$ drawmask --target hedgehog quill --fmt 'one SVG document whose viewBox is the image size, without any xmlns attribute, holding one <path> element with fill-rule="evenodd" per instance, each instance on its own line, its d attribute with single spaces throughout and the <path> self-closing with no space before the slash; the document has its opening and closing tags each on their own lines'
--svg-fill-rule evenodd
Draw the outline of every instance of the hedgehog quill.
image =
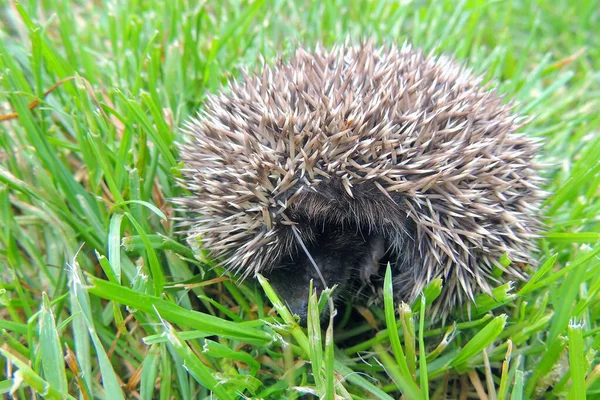
<svg viewBox="0 0 600 400">
<path fill-rule="evenodd" d="M 444 317 L 456 306 L 474 298 L 477 293 L 491 291 L 491 282 L 526 279 L 521 265 L 530 264 L 542 226 L 538 215 L 543 196 L 536 157 L 541 144 L 523 132 L 527 119 L 514 113 L 512 106 L 478 77 L 450 58 L 429 56 L 409 45 L 377 47 L 367 43 L 310 51 L 300 47 L 288 60 L 281 59 L 255 73 L 242 72 L 242 78 L 217 94 L 210 94 L 201 113 L 186 124 L 180 152 L 184 165 L 181 185 L 189 190 L 190 196 L 175 200 L 186 215 L 183 221 L 191 246 L 202 246 L 233 273 L 245 278 L 263 274 L 293 312 L 305 319 L 310 280 L 317 290 L 337 285 L 334 296 L 369 303 L 380 299 L 386 264 L 391 264 L 396 299 L 411 302 L 431 279 L 443 278 L 443 290 L 432 309 Z M 512 263 L 505 267 L 497 260 L 506 254 Z M 495 277 L 494 268 L 502 270 L 501 278 Z"/>
</svg>

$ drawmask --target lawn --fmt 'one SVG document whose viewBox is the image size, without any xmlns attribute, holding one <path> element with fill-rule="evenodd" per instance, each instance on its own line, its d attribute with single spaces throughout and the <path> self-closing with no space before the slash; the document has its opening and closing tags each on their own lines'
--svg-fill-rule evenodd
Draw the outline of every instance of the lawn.
<svg viewBox="0 0 600 400">
<path fill-rule="evenodd" d="M 227 1 L 156 0 L 130 1 L 7 0 L 0 8 L 0 156 L 0 393 L 18 398 L 144 399 L 237 398 L 370 398 L 451 399 L 600 398 L 600 227 L 600 34 L 600 8 L 595 0 L 569 1 L 396 1 L 328 0 L 310 3 L 279 0 Z M 441 284 L 434 281 L 415 305 L 392 305 L 362 309 L 357 319 L 348 307 L 334 331 L 313 318 L 308 330 L 297 325 L 266 283 L 246 282 L 237 286 L 207 254 L 194 254 L 176 228 L 170 199 L 184 194 L 176 183 L 180 166 L 175 144 L 184 121 L 202 107 L 204 97 L 238 75 L 240 66 L 251 69 L 301 46 L 332 45 L 349 37 L 398 43 L 409 42 L 430 52 L 452 55 L 497 85 L 501 93 L 518 102 L 517 111 L 535 117 L 526 132 L 545 141 L 542 157 L 549 196 L 542 211 L 549 229 L 540 241 L 539 266 L 530 268 L 531 281 L 498 286 L 493 297 L 480 296 L 469 317 L 459 309 L 445 324 L 428 318 L 427 307 Z"/>
</svg>

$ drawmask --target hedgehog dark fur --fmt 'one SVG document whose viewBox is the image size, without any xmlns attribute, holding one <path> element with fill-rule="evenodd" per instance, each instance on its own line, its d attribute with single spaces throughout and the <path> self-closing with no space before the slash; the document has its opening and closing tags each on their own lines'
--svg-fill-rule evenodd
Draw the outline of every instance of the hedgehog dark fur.
<svg viewBox="0 0 600 400">
<path fill-rule="evenodd" d="M 186 213 L 184 220 L 191 245 L 203 247 L 241 278 L 264 274 L 293 311 L 304 317 L 310 278 L 317 289 L 338 284 L 337 297 L 351 295 L 355 301 L 368 302 L 379 299 L 386 262 L 391 263 L 395 296 L 402 301 L 412 301 L 429 281 L 441 276 L 444 288 L 433 309 L 444 316 L 456 306 L 480 292 L 490 292 L 494 266 L 503 270 L 502 280 L 524 279 L 523 264 L 529 264 L 541 226 L 538 214 L 543 196 L 535 158 L 540 144 L 522 132 L 527 120 L 514 112 L 493 89 L 481 84 L 482 79 L 449 58 L 428 56 L 408 45 L 376 47 L 364 44 L 311 51 L 300 48 L 290 57 L 253 74 L 243 73 L 242 81 L 230 83 L 228 89 L 209 96 L 201 114 L 187 123 L 180 153 L 185 165 L 180 183 L 192 194 L 176 201 Z M 512 262 L 507 268 L 497 262 L 505 253 Z"/>
</svg>

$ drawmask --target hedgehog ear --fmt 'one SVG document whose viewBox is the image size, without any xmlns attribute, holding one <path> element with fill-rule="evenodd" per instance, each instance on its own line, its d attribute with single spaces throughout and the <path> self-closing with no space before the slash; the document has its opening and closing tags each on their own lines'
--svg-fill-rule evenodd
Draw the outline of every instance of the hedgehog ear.
<svg viewBox="0 0 600 400">
<path fill-rule="evenodd" d="M 372 276 L 378 275 L 381 260 L 384 259 L 386 253 L 384 236 L 378 235 L 372 235 L 368 241 L 368 250 L 363 264 L 360 269 L 360 273 L 362 282 L 369 282 Z"/>
</svg>

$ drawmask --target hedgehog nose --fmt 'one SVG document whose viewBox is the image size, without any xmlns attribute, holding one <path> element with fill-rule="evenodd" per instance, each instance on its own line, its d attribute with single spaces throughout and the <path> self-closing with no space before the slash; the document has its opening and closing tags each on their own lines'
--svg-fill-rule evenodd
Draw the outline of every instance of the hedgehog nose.
<svg viewBox="0 0 600 400">
<path fill-rule="evenodd" d="M 290 311 L 293 315 L 297 315 L 299 318 L 299 324 L 304 327 L 308 326 L 307 325 L 308 303 L 306 299 L 298 299 L 291 302 L 286 302 L 288 307 Z"/>
</svg>

